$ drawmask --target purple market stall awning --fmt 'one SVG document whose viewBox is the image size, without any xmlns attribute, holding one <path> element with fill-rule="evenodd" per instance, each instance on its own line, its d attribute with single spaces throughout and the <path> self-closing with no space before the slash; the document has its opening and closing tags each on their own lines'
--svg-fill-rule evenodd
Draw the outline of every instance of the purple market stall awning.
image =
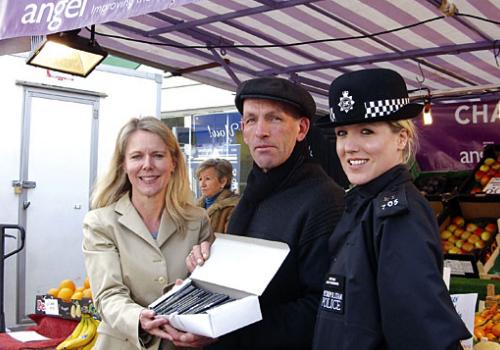
<svg viewBox="0 0 500 350">
<path fill-rule="evenodd" d="M 61 31 L 96 24 L 96 41 L 111 53 L 157 67 L 169 72 L 233 91 L 239 82 L 252 77 L 274 75 L 300 82 L 312 93 L 321 111 L 326 113 L 328 88 L 332 80 L 343 72 L 372 67 L 383 67 L 397 70 L 405 79 L 410 89 L 428 89 L 434 97 L 437 91 L 453 91 L 485 93 L 497 91 L 500 84 L 500 0 L 458 0 L 450 1 L 432 0 L 410 1 L 374 0 L 216 0 L 183 1 L 165 0 L 5 0 L 0 3 L 0 39 Z M 87 30 L 82 30 L 80 35 L 88 35 Z"/>
<path fill-rule="evenodd" d="M 80 28 L 93 24 L 103 23 L 163 10 L 186 4 L 196 0 L 173 0 L 169 1 L 151 0 L 119 0 L 113 1 L 105 0 L 4 0 L 0 4 L 0 40 L 10 38 L 24 36 L 43 35 Z"/>
</svg>

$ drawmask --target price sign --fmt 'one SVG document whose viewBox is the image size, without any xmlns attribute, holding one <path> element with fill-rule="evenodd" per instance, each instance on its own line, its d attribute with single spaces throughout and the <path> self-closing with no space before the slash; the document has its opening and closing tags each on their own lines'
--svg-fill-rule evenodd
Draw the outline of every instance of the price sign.
<svg viewBox="0 0 500 350">
<path fill-rule="evenodd" d="M 59 315 L 59 309 L 58 300 L 56 299 L 45 299 L 45 314 L 50 315 Z"/>
<path fill-rule="evenodd" d="M 500 178 L 498 177 L 493 177 L 495 178 L 491 178 L 490 180 L 483 190 L 483 192 L 484 192 L 488 194 L 500 194 Z"/>
</svg>

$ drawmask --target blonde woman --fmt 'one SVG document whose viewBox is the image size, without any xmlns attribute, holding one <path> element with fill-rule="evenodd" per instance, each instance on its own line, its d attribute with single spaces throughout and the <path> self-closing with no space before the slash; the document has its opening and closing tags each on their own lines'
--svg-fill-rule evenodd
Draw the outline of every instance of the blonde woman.
<svg viewBox="0 0 500 350">
<path fill-rule="evenodd" d="M 146 309 L 147 305 L 163 294 L 179 279 L 184 279 L 188 273 L 184 260 L 193 245 L 213 238 L 207 215 L 192 203 L 192 194 L 189 187 L 186 165 L 178 144 L 170 129 L 158 119 L 151 117 L 129 120 L 120 130 L 109 170 L 94 188 L 91 204 L 92 209 L 84 219 L 83 251 L 95 305 L 102 319 L 98 332 L 99 336 L 94 349 L 105 350 L 159 349 L 162 338 L 162 348 L 175 348 L 168 340 L 172 338 L 165 332 L 166 320 L 154 318 L 154 312 Z"/>
<path fill-rule="evenodd" d="M 460 340 L 471 336 L 456 312 L 442 278 L 443 261 L 437 223 L 428 203 L 413 184 L 406 163 L 412 159 L 416 143 L 415 127 L 410 119 L 420 114 L 422 106 L 410 102 L 403 78 L 395 71 L 384 69 L 372 69 L 347 73 L 334 80 L 330 88 L 330 115 L 325 126 L 335 127 L 336 149 L 343 169 L 353 187 L 346 193 L 346 208 L 329 241 L 331 264 L 326 277 L 316 324 L 313 349 L 400 350 L 454 350 L 461 349 Z"/>
</svg>

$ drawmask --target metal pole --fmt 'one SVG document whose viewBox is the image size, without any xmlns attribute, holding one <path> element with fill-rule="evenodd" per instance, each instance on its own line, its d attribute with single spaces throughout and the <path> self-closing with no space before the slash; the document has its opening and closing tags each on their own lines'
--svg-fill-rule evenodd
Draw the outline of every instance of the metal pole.
<svg viewBox="0 0 500 350">
<path fill-rule="evenodd" d="M 17 253 L 23 249 L 25 240 L 25 230 L 21 226 L 15 225 L 4 224 L 0 224 L 0 287 L 0 333 L 4 333 L 6 329 L 5 326 L 4 303 L 4 263 L 7 258 Z M 5 229 L 16 229 L 20 231 L 21 243 L 20 247 L 13 251 L 8 254 L 4 254 L 5 242 Z"/>
</svg>

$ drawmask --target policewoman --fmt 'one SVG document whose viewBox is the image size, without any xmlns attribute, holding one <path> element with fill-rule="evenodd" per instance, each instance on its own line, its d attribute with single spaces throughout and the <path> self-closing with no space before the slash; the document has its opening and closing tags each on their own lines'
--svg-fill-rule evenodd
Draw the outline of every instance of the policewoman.
<svg viewBox="0 0 500 350">
<path fill-rule="evenodd" d="M 358 350 L 451 350 L 462 349 L 459 341 L 471 336 L 456 312 L 442 278 L 443 262 L 437 224 L 431 208 L 413 184 L 406 162 L 414 158 L 416 143 L 416 129 L 411 119 L 421 113 L 422 105 L 410 103 L 404 79 L 395 71 L 384 69 L 370 69 L 347 73 L 334 80 L 330 87 L 329 95 L 330 115 L 318 120 L 318 126 L 334 127 L 337 140 L 336 150 L 352 188 L 347 192 L 345 212 L 329 241 L 331 264 L 324 283 L 322 299 L 316 323 L 313 349 Z"/>
</svg>

